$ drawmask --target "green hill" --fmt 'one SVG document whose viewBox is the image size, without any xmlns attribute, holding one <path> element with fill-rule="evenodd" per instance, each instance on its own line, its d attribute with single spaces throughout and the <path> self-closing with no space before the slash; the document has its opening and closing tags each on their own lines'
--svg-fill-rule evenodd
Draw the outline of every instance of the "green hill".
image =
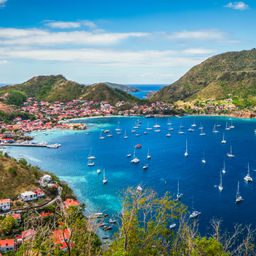
<svg viewBox="0 0 256 256">
<path fill-rule="evenodd" d="M 121 84 L 119 84 L 108 82 L 103 82 L 100 84 L 104 84 L 114 89 L 118 89 L 123 91 L 127 93 L 135 92 L 139 92 L 140 90 L 134 87 Z M 92 84 L 95 85 L 97 84 Z"/>
<path fill-rule="evenodd" d="M 138 101 L 137 98 L 121 90 L 112 87 L 120 87 L 119 85 L 108 83 L 101 83 L 87 86 L 68 80 L 61 75 L 54 76 L 53 74 L 49 76 L 38 76 L 34 77 L 27 81 L 21 84 L 5 86 L 0 88 L 0 96 L 3 101 L 9 104 L 21 105 L 27 97 L 32 97 L 41 100 L 49 101 L 50 102 L 63 99 L 67 100 L 80 99 L 80 98 L 84 99 L 102 101 L 108 101 L 111 103 L 115 103 L 120 100 L 127 101 Z"/>
<path fill-rule="evenodd" d="M 199 98 L 210 98 L 221 99 L 229 97 L 234 97 L 243 99 L 247 98 L 254 99 L 256 96 L 256 49 L 246 50 L 238 52 L 229 52 L 217 55 L 210 58 L 189 70 L 186 74 L 177 81 L 172 84 L 161 89 L 150 98 L 153 100 L 175 101 L 180 100 L 189 100 Z"/>
</svg>

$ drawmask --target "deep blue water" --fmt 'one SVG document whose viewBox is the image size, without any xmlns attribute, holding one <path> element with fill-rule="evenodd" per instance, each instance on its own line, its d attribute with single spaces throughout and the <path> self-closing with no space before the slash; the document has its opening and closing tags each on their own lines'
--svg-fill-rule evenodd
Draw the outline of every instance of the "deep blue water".
<svg viewBox="0 0 256 256">
<path fill-rule="evenodd" d="M 110 214 L 116 214 L 121 208 L 119 201 L 120 193 L 130 186 L 136 186 L 140 184 L 147 188 L 151 187 L 161 195 L 167 191 L 176 196 L 178 178 L 180 182 L 180 190 L 184 195 L 182 201 L 191 209 L 193 200 L 194 209 L 202 212 L 199 221 L 200 230 L 204 233 L 208 232 L 209 222 L 213 217 L 222 218 L 224 227 L 230 230 L 234 223 L 256 223 L 256 200 L 255 196 L 256 186 L 256 163 L 255 154 L 256 136 L 254 132 L 256 122 L 252 120 L 243 120 L 233 119 L 234 129 L 225 132 L 226 144 L 221 144 L 222 134 L 227 118 L 213 117 L 185 117 L 181 119 L 174 117 L 170 118 L 173 129 L 171 137 L 166 137 L 167 129 L 167 118 L 133 118 L 101 118 L 86 120 L 89 125 L 90 134 L 86 135 L 86 131 L 47 131 L 47 134 L 37 133 L 36 140 L 41 141 L 57 142 L 63 145 L 58 149 L 34 148 L 7 148 L 11 155 L 28 159 L 28 161 L 56 174 L 70 185 L 77 195 L 79 200 L 86 203 L 89 208 L 98 211 L 104 211 Z M 135 152 L 141 161 L 138 165 L 132 164 L 126 156 L 128 151 L 132 154 L 135 144 L 141 144 L 142 148 Z M 219 175 L 225 158 L 226 164 L 226 173 L 223 177 L 223 191 L 219 192 L 216 186 L 219 182 Z M 245 200 L 239 205 L 234 204 L 238 179 L 240 183 L 240 192 Z M 251 184 L 246 184 L 243 179 L 247 172 L 248 160 L 251 167 L 251 175 L 255 182 Z M 87 167 L 87 157 L 91 148 L 96 158 L 94 167 Z M 161 132 L 157 133 L 152 130 L 146 135 L 142 134 L 147 126 L 151 127 L 157 123 L 161 126 Z M 110 129 L 113 133 L 113 137 L 99 140 L 101 129 Z M 105 168 L 108 184 L 102 185 L 102 173 L 98 176 L 95 170 Z M 131 131 L 137 119 L 142 121 L 141 127 L 137 129 L 140 136 L 136 137 Z M 123 139 L 123 135 L 117 135 L 115 131 L 119 121 L 122 131 L 127 130 L 128 140 Z M 142 169 L 142 165 L 147 162 L 146 158 L 148 147 L 152 156 L 147 172 Z M 229 160 L 226 156 L 231 143 L 235 157 Z M 218 122 L 221 126 L 218 134 L 212 133 L 213 125 Z M 199 122 L 203 125 L 207 136 L 199 136 Z M 178 130 L 181 120 L 186 134 L 182 135 L 178 134 Z M 194 132 L 186 132 L 194 121 L 198 124 Z M 188 141 L 188 158 L 184 157 L 186 137 Z M 206 162 L 205 166 L 201 161 L 205 152 Z"/>
<path fill-rule="evenodd" d="M 146 98 L 146 94 L 153 91 L 154 92 L 158 91 L 160 89 L 165 86 L 167 86 L 162 84 L 158 85 L 136 85 L 132 84 L 134 85 L 129 85 L 127 86 L 131 86 L 136 88 L 142 91 L 131 93 L 131 94 L 141 99 L 142 99 Z"/>
</svg>

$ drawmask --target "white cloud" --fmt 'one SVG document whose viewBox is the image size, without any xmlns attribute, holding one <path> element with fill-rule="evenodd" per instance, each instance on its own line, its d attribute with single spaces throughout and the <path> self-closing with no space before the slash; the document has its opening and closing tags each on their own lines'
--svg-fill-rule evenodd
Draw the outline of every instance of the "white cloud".
<svg viewBox="0 0 256 256">
<path fill-rule="evenodd" d="M 211 30 L 205 30 L 187 31 L 186 30 L 184 31 L 176 32 L 168 36 L 169 39 L 179 39 L 184 40 L 182 39 L 188 40 L 186 39 L 205 40 L 221 40 L 225 39 L 225 33 L 221 32 L 223 31 Z"/>
<path fill-rule="evenodd" d="M 177 52 L 165 50 L 156 50 L 126 51 L 106 49 L 89 49 L 85 48 L 81 49 L 40 49 L 22 48 L 2 47 L 0 50 L 0 58 L 7 59 L 27 59 L 39 61 L 49 61 L 72 62 L 80 62 L 84 64 L 113 66 L 122 67 L 126 67 L 128 66 L 133 67 L 137 66 L 142 67 L 148 66 L 149 67 L 172 67 L 181 66 L 183 67 L 192 66 L 201 62 L 204 59 L 200 57 L 194 57 L 178 56 Z"/>
<path fill-rule="evenodd" d="M 230 8 L 237 10 L 245 10 L 249 8 L 249 6 L 243 2 L 229 2 L 228 4 L 223 7 Z"/>
<path fill-rule="evenodd" d="M 5 45 L 61 45 L 65 44 L 82 45 L 111 45 L 116 44 L 123 40 L 130 38 L 134 38 L 145 37 L 149 35 L 148 33 L 137 32 L 121 33 L 92 32 L 84 31 L 57 32 L 53 32 L 45 30 L 33 29 L 22 29 L 4 28 L 0 28 L 0 44 Z"/>
<path fill-rule="evenodd" d="M 211 54 L 215 52 L 215 50 L 210 49 L 194 48 L 189 48 L 191 49 L 187 49 L 183 50 L 183 53 L 187 54 L 196 55 L 206 55 Z"/>
<path fill-rule="evenodd" d="M 84 21 L 71 22 L 61 21 L 48 21 L 47 20 L 46 25 L 52 28 L 67 29 L 73 29 L 83 27 L 87 27 L 91 29 L 95 29 L 97 26 L 94 22 L 86 20 L 82 20 Z"/>
</svg>

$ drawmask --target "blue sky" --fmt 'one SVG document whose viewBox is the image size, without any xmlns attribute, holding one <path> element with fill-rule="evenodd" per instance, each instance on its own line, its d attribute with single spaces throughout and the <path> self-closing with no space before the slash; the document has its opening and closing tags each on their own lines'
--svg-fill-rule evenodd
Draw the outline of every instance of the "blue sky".
<svg viewBox="0 0 256 256">
<path fill-rule="evenodd" d="M 61 74 L 72 80 L 87 84 L 103 81 L 107 81 L 128 84 L 168 84 L 176 80 L 192 67 L 209 57 L 219 53 L 254 48 L 256 40 L 255 26 L 256 22 L 256 1 L 226 1 L 222 0 L 210 1 L 184 1 L 160 0 L 156 1 L 144 0 L 89 0 L 0 0 L 0 83 L 15 83 L 22 82 L 36 75 Z"/>
</svg>

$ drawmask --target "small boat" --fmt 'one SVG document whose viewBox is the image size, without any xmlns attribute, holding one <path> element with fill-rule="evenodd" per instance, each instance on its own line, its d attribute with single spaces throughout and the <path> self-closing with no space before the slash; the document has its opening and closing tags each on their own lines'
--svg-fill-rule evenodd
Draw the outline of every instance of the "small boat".
<svg viewBox="0 0 256 256">
<path fill-rule="evenodd" d="M 166 137 L 171 137 L 171 133 L 169 131 L 166 135 Z"/>
<path fill-rule="evenodd" d="M 194 129 L 192 128 L 188 128 L 189 133 L 190 132 L 194 132 Z"/>
<path fill-rule="evenodd" d="M 232 129 L 236 127 L 233 125 L 233 121 L 231 119 L 231 123 L 229 127 L 231 128 L 229 129 Z"/>
<path fill-rule="evenodd" d="M 159 129 L 155 129 L 157 130 L 153 130 L 158 133 L 162 131 Z"/>
<path fill-rule="evenodd" d="M 125 139 L 129 138 L 128 137 L 126 133 L 126 131 L 125 129 L 125 133 L 123 138 Z"/>
<path fill-rule="evenodd" d="M 141 135 L 140 134 L 136 134 L 137 137 Z"/>
<path fill-rule="evenodd" d="M 87 158 L 89 160 L 93 160 L 97 158 L 91 154 L 92 149 L 91 151 L 90 149 L 90 152 Z"/>
<path fill-rule="evenodd" d="M 175 223 L 172 224 L 168 227 L 171 229 L 172 229 L 176 228 L 177 224 Z"/>
<path fill-rule="evenodd" d="M 239 181 L 238 182 L 236 196 L 236 202 L 235 200 L 236 204 L 237 204 L 243 201 L 243 199 L 241 195 L 240 194 Z"/>
<path fill-rule="evenodd" d="M 120 126 L 120 122 L 118 122 L 118 126 L 115 130 L 119 132 L 120 130 L 121 132 Z"/>
<path fill-rule="evenodd" d="M 234 158 L 235 157 L 233 153 L 232 152 L 232 146 L 230 146 L 230 151 L 231 152 L 227 153 L 227 157 L 232 158 Z"/>
<path fill-rule="evenodd" d="M 131 157 L 131 153 L 127 153 L 126 157 L 128 158 Z"/>
<path fill-rule="evenodd" d="M 230 130 L 230 125 L 229 127 L 227 121 L 226 124 L 225 130 Z"/>
<path fill-rule="evenodd" d="M 145 136 L 147 133 L 147 131 L 144 131 Z"/>
<path fill-rule="evenodd" d="M 145 164 L 145 166 L 144 164 L 142 168 L 144 169 L 142 170 L 147 170 L 149 166 L 147 165 L 149 164 Z"/>
<path fill-rule="evenodd" d="M 136 189 L 138 189 L 136 190 L 142 192 L 143 190 L 141 186 L 139 184 Z"/>
<path fill-rule="evenodd" d="M 91 160 L 89 160 L 87 166 L 91 167 L 95 165 L 95 163 Z"/>
<path fill-rule="evenodd" d="M 224 175 L 226 172 L 225 161 L 224 159 L 223 166 L 222 170 L 221 170 Z"/>
<path fill-rule="evenodd" d="M 205 136 L 206 134 L 203 130 L 203 126 L 199 135 L 201 136 Z"/>
<path fill-rule="evenodd" d="M 110 133 L 110 130 L 104 130 L 104 133 Z"/>
<path fill-rule="evenodd" d="M 105 136 L 109 137 L 113 137 L 114 136 L 110 133 Z"/>
<path fill-rule="evenodd" d="M 113 224 L 117 222 L 117 220 L 111 219 L 109 219 L 109 223 Z"/>
<path fill-rule="evenodd" d="M 103 171 L 103 184 L 106 184 L 108 181 L 105 175 L 105 168 Z"/>
<path fill-rule="evenodd" d="M 152 130 L 152 128 L 148 126 L 150 125 L 147 123 L 147 127 L 146 130 Z"/>
<path fill-rule="evenodd" d="M 220 183 L 218 187 L 218 188 L 221 193 L 223 189 L 222 180 L 222 174 L 220 171 Z"/>
<path fill-rule="evenodd" d="M 168 129 L 169 131 L 173 131 L 175 129 L 173 127 L 169 127 Z"/>
<path fill-rule="evenodd" d="M 196 127 L 196 124 L 194 119 L 194 123 L 190 126 L 192 127 Z"/>
<path fill-rule="evenodd" d="M 131 130 L 132 133 L 135 133 L 137 131 L 135 130 Z"/>
<path fill-rule="evenodd" d="M 189 216 L 190 219 L 194 219 L 198 217 L 201 213 L 202 212 L 197 211 L 193 211 Z"/>
<path fill-rule="evenodd" d="M 149 151 L 149 150 L 148 148 L 147 159 L 151 159 L 151 155 Z"/>
<path fill-rule="evenodd" d="M 178 134 L 184 134 L 184 131 L 181 131 L 181 127 L 178 132 Z"/>
<path fill-rule="evenodd" d="M 202 163 L 205 164 L 206 164 L 205 153 L 204 154 L 204 155 L 202 159 Z"/>
<path fill-rule="evenodd" d="M 160 125 L 156 123 L 153 127 L 156 128 L 160 128 Z"/>
<path fill-rule="evenodd" d="M 223 132 L 223 137 L 221 142 L 222 144 L 226 144 L 226 141 L 224 137 L 224 133 Z"/>
<path fill-rule="evenodd" d="M 248 170 L 247 174 L 244 178 L 244 180 L 248 183 L 252 182 L 253 180 L 251 176 L 250 177 L 250 173 L 249 162 L 248 164 Z"/>
<path fill-rule="evenodd" d="M 133 160 L 132 158 L 131 163 L 135 163 L 134 164 L 141 162 L 140 161 L 135 155 L 135 149 L 134 151 Z"/>
<path fill-rule="evenodd" d="M 220 132 L 216 129 L 216 125 L 214 123 L 213 131 L 211 132 L 216 133 Z"/>
<path fill-rule="evenodd" d="M 172 124 L 169 119 L 168 117 L 168 121 L 167 123 L 168 127 L 170 125 L 172 125 Z"/>
<path fill-rule="evenodd" d="M 176 196 L 177 200 L 179 200 L 183 197 L 183 193 L 180 193 L 179 188 L 179 181 L 178 179 L 177 190 L 177 195 Z"/>
<path fill-rule="evenodd" d="M 99 169 L 97 169 L 97 174 L 100 174 L 101 172 L 101 170 Z"/>
<path fill-rule="evenodd" d="M 117 131 L 116 134 L 120 135 L 121 133 L 121 131 Z"/>
<path fill-rule="evenodd" d="M 203 128 L 202 124 L 200 122 L 200 127 L 198 129 L 202 130 Z"/>
<path fill-rule="evenodd" d="M 105 138 L 102 133 L 102 132 L 101 130 L 101 134 L 99 138 L 100 139 L 102 140 L 105 139 Z"/>
<path fill-rule="evenodd" d="M 112 230 L 112 227 L 110 226 L 106 226 L 102 229 L 105 231 L 110 230 Z"/>
<path fill-rule="evenodd" d="M 184 155 L 186 158 L 188 156 L 188 152 L 187 139 L 186 140 L 186 149 Z"/>
<path fill-rule="evenodd" d="M 108 236 L 104 236 L 103 235 L 102 239 L 106 240 L 110 238 Z"/>
<path fill-rule="evenodd" d="M 140 149 L 142 146 L 139 144 L 138 143 L 135 147 L 138 149 Z"/>
</svg>

